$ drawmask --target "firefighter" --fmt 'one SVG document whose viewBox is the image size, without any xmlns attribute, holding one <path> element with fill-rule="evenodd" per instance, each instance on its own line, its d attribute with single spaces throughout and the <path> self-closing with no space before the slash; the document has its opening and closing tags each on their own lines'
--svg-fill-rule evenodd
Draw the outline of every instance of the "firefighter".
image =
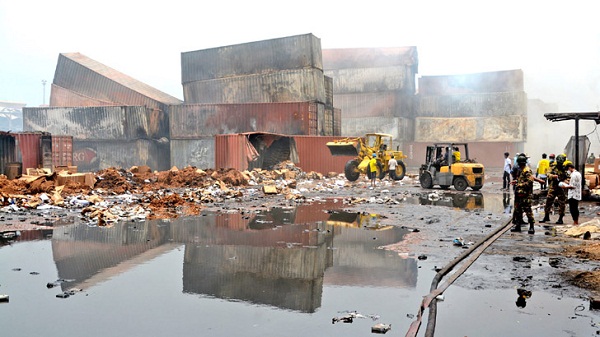
<svg viewBox="0 0 600 337">
<path fill-rule="evenodd" d="M 515 185 L 515 195 L 513 219 L 514 227 L 510 230 L 513 232 L 521 232 L 521 224 L 523 221 L 523 214 L 524 212 L 527 216 L 529 224 L 528 234 L 535 234 L 534 225 L 535 221 L 531 207 L 531 204 L 533 192 L 533 181 L 542 182 L 542 180 L 534 176 L 530 167 L 527 166 L 527 162 L 528 156 L 524 153 L 518 155 L 516 162 L 519 167 L 517 179 L 510 182 Z"/>
<path fill-rule="evenodd" d="M 547 176 L 548 178 L 548 191 L 544 211 L 545 214 L 543 219 L 540 223 L 550 222 L 550 218 L 549 216 L 555 199 L 557 200 L 559 209 L 559 217 L 556 224 L 563 224 L 563 217 L 565 213 L 566 197 L 563 189 L 558 186 L 559 183 L 567 178 L 567 172 L 564 166 L 564 164 L 567 159 L 565 154 L 558 154 L 554 163 L 550 165 L 550 170 Z"/>
</svg>

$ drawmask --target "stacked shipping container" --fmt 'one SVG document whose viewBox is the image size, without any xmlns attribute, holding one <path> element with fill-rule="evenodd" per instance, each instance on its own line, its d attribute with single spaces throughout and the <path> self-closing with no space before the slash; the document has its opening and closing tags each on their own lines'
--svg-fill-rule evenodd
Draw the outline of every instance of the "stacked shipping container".
<svg viewBox="0 0 600 337">
<path fill-rule="evenodd" d="M 180 100 L 147 85 L 85 56 L 78 53 L 59 54 L 55 76 L 51 89 L 50 108 L 24 108 L 24 130 L 31 131 L 41 130 L 57 135 L 71 135 L 73 140 L 70 144 L 57 139 L 55 151 L 62 147 L 73 152 L 72 156 L 54 156 L 49 159 L 55 164 L 59 163 L 79 166 L 80 170 L 93 171 L 113 166 L 127 168 L 134 165 L 147 165 L 154 169 L 169 169 L 168 122 L 167 106 L 182 104 Z"/>
<path fill-rule="evenodd" d="M 98 106 L 94 107 L 63 108 L 59 107 L 24 108 L 24 129 L 29 130 L 44 130 L 53 134 L 62 135 L 71 135 L 73 139 L 71 146 L 72 154 L 72 165 L 78 166 L 80 171 L 95 171 L 113 166 L 127 168 L 136 165 L 147 165 L 154 169 L 162 170 L 169 168 L 168 124 L 166 114 L 147 107 L 131 106 Z M 69 162 L 69 157 L 59 156 L 51 159 L 57 162 Z M 60 140 L 57 139 L 57 146 L 61 146 Z M 66 142 L 61 145 L 70 148 Z"/>
<path fill-rule="evenodd" d="M 459 75 L 437 76 L 424 76 L 419 79 L 419 107 L 415 121 L 415 143 L 409 144 L 415 153 L 422 153 L 408 164 L 419 165 L 424 159 L 424 149 L 428 144 L 436 142 L 470 142 L 470 155 L 488 167 L 500 167 L 502 163 L 502 154 L 507 151 L 510 153 L 521 152 L 526 139 L 527 119 L 527 96 L 524 90 L 523 73 L 520 69 L 504 71 Z"/>
<path fill-rule="evenodd" d="M 220 134 L 230 134 L 250 132 L 262 132 L 291 135 L 333 135 L 341 131 L 340 112 L 333 107 L 333 80 L 323 74 L 320 40 L 311 34 L 301 35 L 182 53 L 182 82 L 184 93 L 185 105 L 170 107 L 171 164 L 179 167 L 189 165 L 200 167 L 213 167 L 215 161 L 214 136 Z"/>
<path fill-rule="evenodd" d="M 368 132 L 380 132 L 391 133 L 398 142 L 409 141 L 413 140 L 412 123 L 414 115 L 415 76 L 418 70 L 417 47 L 404 47 L 402 48 L 385 48 L 329 49 L 323 50 L 323 61 L 325 74 L 334 79 L 333 89 L 336 105 L 340 108 L 344 121 L 341 133 L 346 136 L 360 136 Z"/>
</svg>

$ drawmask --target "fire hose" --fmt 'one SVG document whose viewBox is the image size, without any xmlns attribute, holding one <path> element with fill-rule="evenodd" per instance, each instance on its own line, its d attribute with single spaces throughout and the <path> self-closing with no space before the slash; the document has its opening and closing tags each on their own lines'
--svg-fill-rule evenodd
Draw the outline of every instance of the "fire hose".
<svg viewBox="0 0 600 337">
<path fill-rule="evenodd" d="M 422 316 L 425 309 L 429 308 L 429 313 L 427 327 L 425 334 L 426 337 L 433 337 L 435 330 L 437 310 L 437 296 L 441 295 L 453 282 L 461 276 L 490 245 L 512 227 L 512 217 L 502 226 L 495 230 L 487 236 L 474 244 L 467 250 L 460 255 L 443 268 L 434 276 L 430 289 L 430 293 L 423 298 L 417 314 L 417 319 L 411 323 L 407 332 L 406 337 L 416 337 L 422 321 Z M 464 263 L 447 279 L 445 283 L 438 287 L 439 284 L 443 277 L 454 269 L 457 265 L 464 261 Z"/>
</svg>

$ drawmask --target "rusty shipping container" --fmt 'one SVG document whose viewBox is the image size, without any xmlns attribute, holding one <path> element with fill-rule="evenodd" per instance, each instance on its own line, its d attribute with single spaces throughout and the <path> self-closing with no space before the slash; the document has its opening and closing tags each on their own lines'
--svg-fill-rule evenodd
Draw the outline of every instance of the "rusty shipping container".
<svg viewBox="0 0 600 337">
<path fill-rule="evenodd" d="M 386 92 L 358 93 L 346 94 L 335 94 L 336 102 L 336 107 L 341 109 L 344 118 L 373 117 L 410 117 L 414 116 L 415 98 L 414 94 L 409 94 L 397 91 L 388 91 Z"/>
<path fill-rule="evenodd" d="M 133 78 L 79 53 L 61 53 L 58 60 L 53 82 L 57 86 L 94 100 L 105 102 L 111 102 L 117 105 L 145 106 L 165 112 L 166 105 L 181 104 L 181 100 L 171 96 Z M 50 104 L 57 106 L 60 101 L 53 98 L 51 93 Z"/>
<path fill-rule="evenodd" d="M 234 168 L 238 170 L 250 170 L 256 168 L 269 169 L 276 164 L 286 160 L 297 162 L 297 153 L 293 136 L 279 134 L 260 132 L 251 132 L 247 133 L 233 134 L 215 136 L 215 168 Z"/>
<path fill-rule="evenodd" d="M 142 139 L 134 140 L 84 140 L 74 139 L 73 144 L 73 164 L 78 167 L 78 171 L 85 172 L 93 172 L 111 167 L 118 167 L 127 169 L 133 166 L 147 165 L 153 170 L 168 170 L 170 167 L 170 155 L 169 144 L 155 141 Z"/>
<path fill-rule="evenodd" d="M 73 136 L 57 135 L 51 135 L 52 145 L 52 166 L 69 166 L 73 165 Z"/>
<path fill-rule="evenodd" d="M 306 34 L 266 40 L 181 53 L 182 84 L 229 77 L 271 73 L 285 70 L 313 68 L 323 70 L 320 39 L 311 34 Z"/>
<path fill-rule="evenodd" d="M 210 104 L 237 103 L 263 103 L 315 101 L 325 103 L 325 82 L 322 70 L 314 68 L 306 68 L 308 69 L 287 70 L 264 74 L 257 74 L 183 83 L 184 97 L 186 104 L 206 103 Z"/>
<path fill-rule="evenodd" d="M 96 106 L 113 106 L 118 104 L 113 102 L 109 102 L 87 97 L 74 91 L 63 88 L 52 83 L 51 87 L 50 102 L 50 106 L 55 107 L 73 107 Z"/>
<path fill-rule="evenodd" d="M 522 142 L 526 140 L 526 133 L 527 119 L 523 116 L 517 115 L 513 116 L 487 117 L 442 118 L 438 118 L 420 117 L 415 119 L 415 136 L 414 140 L 417 142 Z"/>
<path fill-rule="evenodd" d="M 215 138 L 215 168 L 234 168 L 241 171 L 253 168 L 252 161 L 261 156 L 269 156 L 270 152 L 267 149 L 260 153 L 254 145 L 257 141 L 251 137 L 270 137 L 268 142 L 271 147 L 278 141 L 287 146 L 288 144 L 296 149 L 297 158 L 293 158 L 282 156 L 278 156 L 275 161 L 291 160 L 296 162 L 297 166 L 308 172 L 313 171 L 325 174 L 332 172 L 343 172 L 345 163 L 353 157 L 339 156 L 332 156 L 326 145 L 328 141 L 341 138 L 330 136 L 301 136 L 297 135 L 293 136 L 255 133 L 257 134 L 240 134 L 218 135 Z M 263 162 L 272 160 L 272 158 L 263 158 Z"/>
<path fill-rule="evenodd" d="M 170 140 L 170 161 L 171 165 L 180 168 L 188 166 L 192 166 L 203 169 L 211 168 L 215 168 L 215 136 L 207 136 L 194 139 L 174 139 Z M 226 152 L 221 155 L 228 156 L 229 152 Z"/>
<path fill-rule="evenodd" d="M 295 164 L 306 172 L 314 171 L 323 174 L 327 174 L 331 172 L 343 173 L 345 165 L 348 161 L 354 158 L 353 156 L 333 156 L 326 145 L 327 142 L 342 138 L 341 137 L 329 136 L 294 136 L 299 162 Z"/>
<path fill-rule="evenodd" d="M 44 154 L 42 150 L 42 137 L 50 137 L 50 133 L 40 132 L 20 132 L 11 134 L 15 137 L 17 153 L 16 156 L 16 161 L 22 163 L 23 172 L 28 168 L 39 168 L 44 167 Z M 50 148 L 50 159 L 51 157 L 51 146 Z M 46 147 L 46 157 L 47 153 L 48 149 Z M 52 167 L 48 166 L 46 167 L 50 168 Z"/>
<path fill-rule="evenodd" d="M 169 111 L 170 133 L 171 139 L 193 139 L 220 134 L 225 134 L 251 132 L 267 132 L 283 134 L 318 134 L 318 113 L 324 111 L 324 105 L 316 102 L 296 102 L 294 103 L 260 103 L 238 104 L 191 104 L 172 106 Z"/>
<path fill-rule="evenodd" d="M 524 81 L 523 70 L 511 70 L 492 72 L 487 72 L 458 75 L 430 76 L 423 76 L 418 79 L 420 96 L 430 96 L 477 93 L 512 92 L 516 91 L 520 92 L 524 91 Z"/>
<path fill-rule="evenodd" d="M 23 108 L 24 124 L 24 130 L 41 130 L 59 135 L 70 135 L 79 140 L 127 140 L 168 138 L 169 132 L 168 116 L 167 112 L 140 106 L 104 106 L 102 107 L 47 107 Z"/>
<path fill-rule="evenodd" d="M 394 66 L 409 65 L 416 68 L 418 65 L 418 58 L 417 47 L 412 46 L 406 47 L 372 48 L 353 48 L 331 49 L 323 49 L 322 53 L 324 70 L 362 68 L 385 67 Z"/>
<path fill-rule="evenodd" d="M 513 92 L 477 93 L 469 94 L 432 96 L 419 96 L 419 108 L 417 114 L 420 117 L 485 117 L 523 115 L 527 115 L 527 94 L 522 91 L 515 91 Z"/>
</svg>

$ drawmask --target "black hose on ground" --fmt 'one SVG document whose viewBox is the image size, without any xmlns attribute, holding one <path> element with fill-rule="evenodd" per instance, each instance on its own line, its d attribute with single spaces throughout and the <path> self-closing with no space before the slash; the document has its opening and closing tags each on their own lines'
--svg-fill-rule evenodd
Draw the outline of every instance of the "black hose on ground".
<svg viewBox="0 0 600 337">
<path fill-rule="evenodd" d="M 421 324 L 422 314 L 427 307 L 429 307 L 429 312 L 427 328 L 425 335 L 427 337 L 434 337 L 437 311 L 437 302 L 436 297 L 441 294 L 461 275 L 465 272 L 470 265 L 482 254 L 484 250 L 502 235 L 512 227 L 512 217 L 502 226 L 498 228 L 481 240 L 477 242 L 470 248 L 461 254 L 438 272 L 432 281 L 429 294 L 424 297 L 417 315 L 417 319 L 411 325 L 405 337 L 415 337 Z M 467 258 L 470 257 L 450 278 L 443 286 L 438 288 L 439 283 L 443 277 L 451 271 L 454 267 Z M 473 254 L 479 247 L 483 248 L 474 254 Z"/>
</svg>

